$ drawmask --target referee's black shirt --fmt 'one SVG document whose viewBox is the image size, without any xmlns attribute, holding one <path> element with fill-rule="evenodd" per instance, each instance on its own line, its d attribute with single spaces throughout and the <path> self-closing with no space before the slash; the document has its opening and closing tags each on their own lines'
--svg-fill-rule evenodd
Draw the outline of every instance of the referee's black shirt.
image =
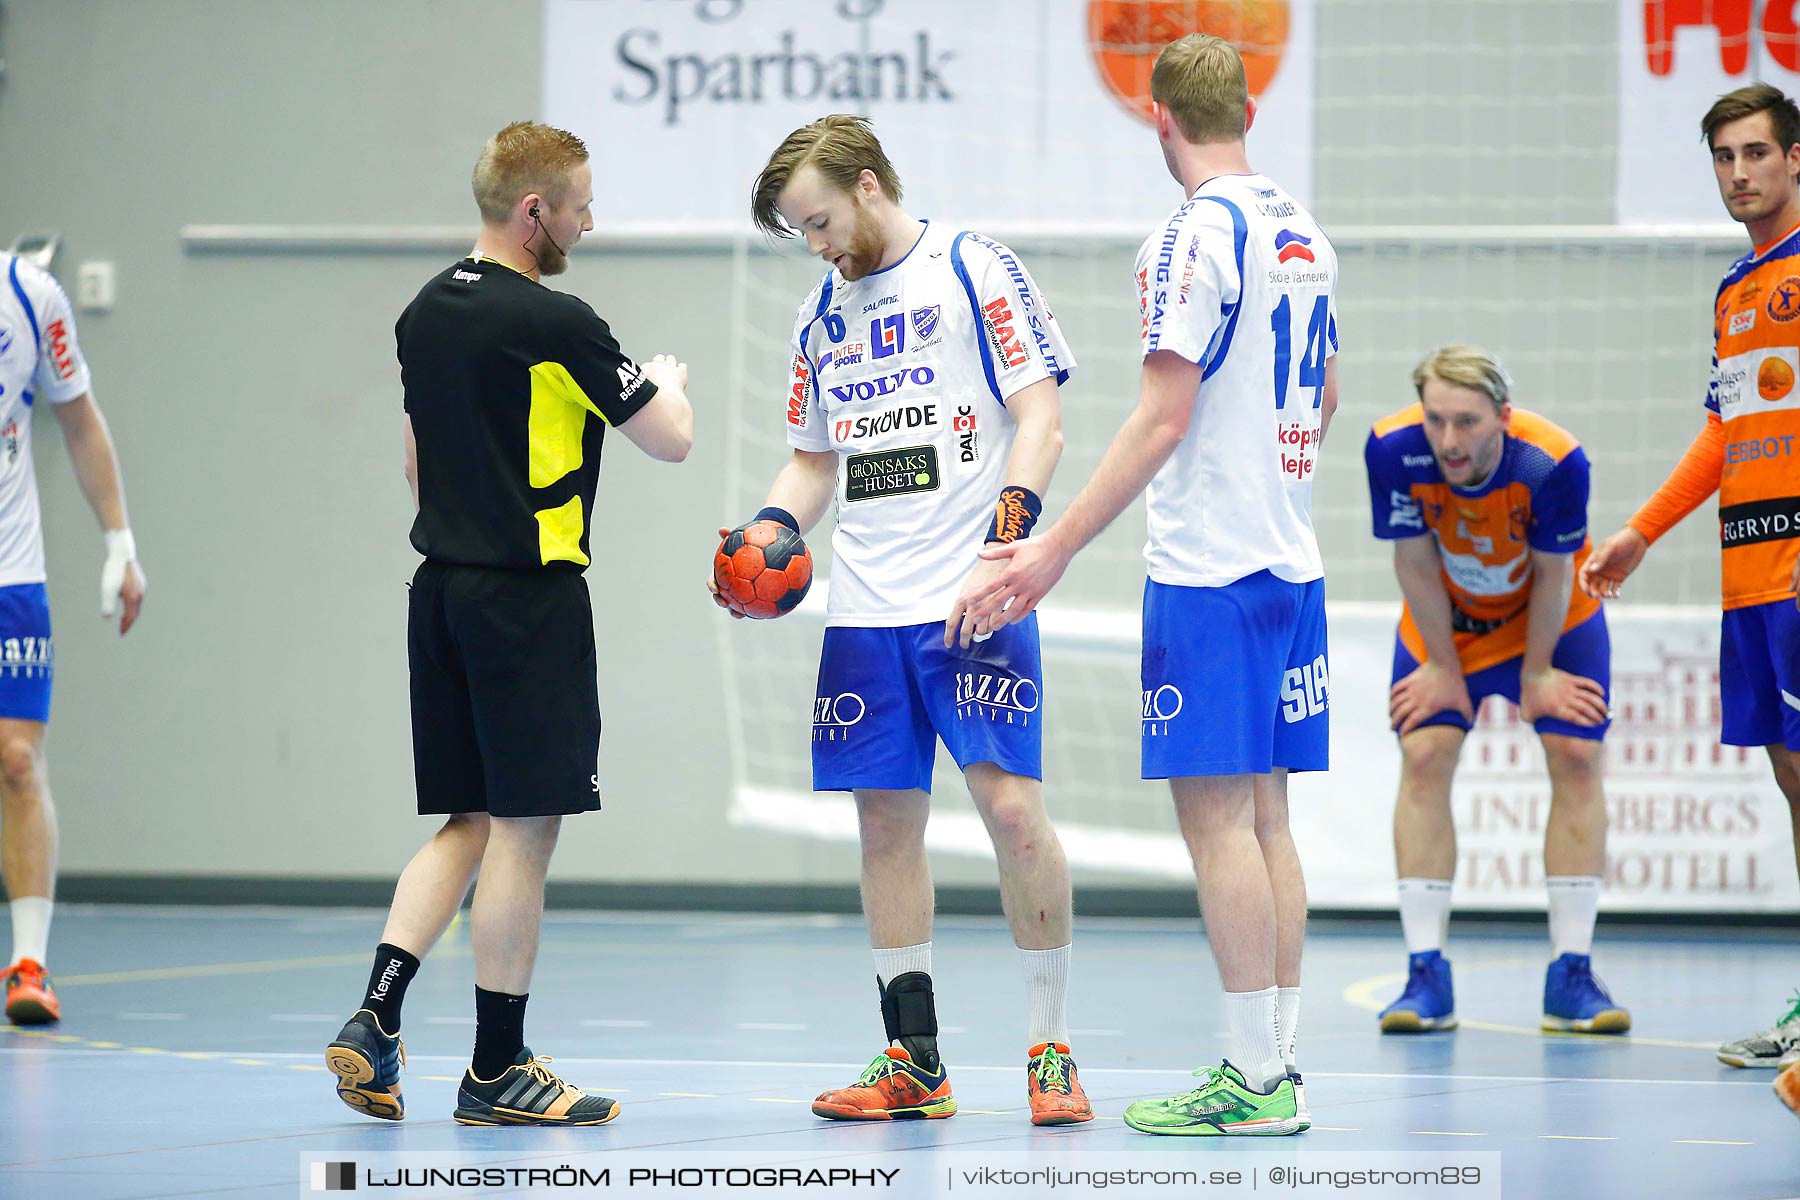
<svg viewBox="0 0 1800 1200">
<path fill-rule="evenodd" d="M 581 571 L 589 562 L 589 537 L 605 427 L 628 420 L 655 396 L 656 388 L 621 350 L 606 324 L 582 299 L 550 289 L 492 260 L 464 259 L 428 281 L 398 320 L 395 331 L 406 406 L 415 438 L 419 511 L 410 535 L 413 547 L 430 560 L 472 566 Z"/>
</svg>

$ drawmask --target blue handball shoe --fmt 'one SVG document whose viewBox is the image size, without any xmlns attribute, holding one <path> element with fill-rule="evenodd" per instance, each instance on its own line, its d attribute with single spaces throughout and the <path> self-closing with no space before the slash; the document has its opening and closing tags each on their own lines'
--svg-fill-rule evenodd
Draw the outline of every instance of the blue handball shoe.
<svg viewBox="0 0 1800 1200">
<path fill-rule="evenodd" d="M 1592 974 L 1590 956 L 1565 952 L 1549 965 L 1546 976 L 1541 1030 L 1590 1033 L 1624 1033 L 1630 1029 L 1631 1019 L 1628 1011 L 1616 1004 L 1602 983 Z"/>
<path fill-rule="evenodd" d="M 1402 995 L 1379 1014 L 1380 1028 L 1383 1033 L 1417 1033 L 1452 1029 L 1457 1025 L 1450 961 L 1444 958 L 1440 950 L 1436 949 L 1410 955 L 1408 982 Z"/>
</svg>

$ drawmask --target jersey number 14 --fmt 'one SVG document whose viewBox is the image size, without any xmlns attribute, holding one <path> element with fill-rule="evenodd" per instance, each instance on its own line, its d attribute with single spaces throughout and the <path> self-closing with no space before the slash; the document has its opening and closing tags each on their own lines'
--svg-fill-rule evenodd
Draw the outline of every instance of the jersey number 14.
<svg viewBox="0 0 1800 1200">
<path fill-rule="evenodd" d="M 1326 374 L 1325 370 L 1329 319 L 1328 296 L 1320 295 L 1316 299 L 1307 322 L 1306 348 L 1298 364 L 1298 385 L 1301 389 L 1312 388 L 1314 392 L 1312 408 L 1321 408 Z M 1285 407 L 1290 381 L 1292 307 L 1289 296 L 1283 294 L 1271 314 L 1271 326 L 1275 341 L 1274 378 L 1275 406 L 1278 410 Z"/>
</svg>

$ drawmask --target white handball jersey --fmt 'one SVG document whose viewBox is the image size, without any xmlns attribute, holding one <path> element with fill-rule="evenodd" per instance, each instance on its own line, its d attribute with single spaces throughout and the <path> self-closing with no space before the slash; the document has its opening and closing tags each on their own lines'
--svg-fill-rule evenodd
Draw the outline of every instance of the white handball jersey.
<svg viewBox="0 0 1800 1200">
<path fill-rule="evenodd" d="M 39 401 L 59 404 L 73 400 L 90 390 L 90 374 L 79 350 L 69 302 L 61 287 L 47 271 L 0 251 L 0 369 L 0 586 L 44 582 L 46 575 L 39 505 L 30 439 L 32 406 Z"/>
<path fill-rule="evenodd" d="M 945 620 L 984 540 L 1001 489 L 1016 426 L 1004 402 L 1042 378 L 1064 382 L 1075 364 L 1043 295 L 1010 249 L 970 232 L 950 232 L 928 223 L 920 239 L 898 264 L 849 283 L 834 270 L 815 288 L 799 311 L 792 340 L 787 439 L 796 449 L 839 453 L 828 625 L 887 627 Z"/>
<path fill-rule="evenodd" d="M 1171 351 L 1204 368 L 1189 431 L 1148 487 L 1148 574 L 1161 584 L 1218 587 L 1267 569 L 1282 580 L 1305 582 L 1322 577 L 1323 569 L 1311 518 L 1311 494 L 1318 457 L 1326 360 L 1337 352 L 1335 251 L 1310 214 L 1266 176 L 1252 174 L 1215 177 L 1202 185 L 1140 248 L 1136 275 L 1143 319 L 1142 352 Z"/>
</svg>

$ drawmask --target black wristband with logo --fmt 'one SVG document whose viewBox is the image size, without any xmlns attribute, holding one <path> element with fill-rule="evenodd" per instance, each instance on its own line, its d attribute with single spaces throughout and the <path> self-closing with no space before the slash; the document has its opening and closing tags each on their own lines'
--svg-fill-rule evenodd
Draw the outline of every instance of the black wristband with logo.
<svg viewBox="0 0 1800 1200">
<path fill-rule="evenodd" d="M 1043 501 L 1034 492 L 1021 486 L 1009 485 L 1002 488 L 985 542 L 1009 543 L 1027 538 L 1041 514 Z"/>
</svg>

